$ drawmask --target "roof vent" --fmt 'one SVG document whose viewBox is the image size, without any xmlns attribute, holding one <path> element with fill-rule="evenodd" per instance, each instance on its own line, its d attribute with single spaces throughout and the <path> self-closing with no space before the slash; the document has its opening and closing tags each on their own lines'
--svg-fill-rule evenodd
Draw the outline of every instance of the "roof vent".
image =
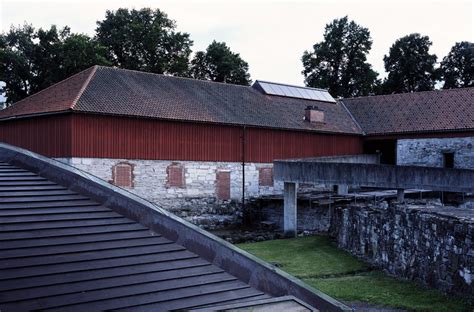
<svg viewBox="0 0 474 312">
<path fill-rule="evenodd" d="M 305 120 L 312 123 L 324 123 L 324 117 L 325 113 L 316 106 L 307 106 L 305 110 Z"/>
</svg>

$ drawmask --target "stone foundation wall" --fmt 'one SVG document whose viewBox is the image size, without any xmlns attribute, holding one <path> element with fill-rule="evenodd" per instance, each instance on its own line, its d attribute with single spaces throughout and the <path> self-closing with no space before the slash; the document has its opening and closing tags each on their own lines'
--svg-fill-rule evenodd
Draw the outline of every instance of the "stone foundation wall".
<svg viewBox="0 0 474 312">
<path fill-rule="evenodd" d="M 297 229 L 301 232 L 305 231 L 314 232 L 328 232 L 331 224 L 331 217 L 332 209 L 329 209 L 329 205 L 321 205 L 315 204 L 313 200 L 305 198 L 299 198 L 297 204 Z M 252 200 L 247 204 L 253 216 L 252 219 L 256 222 L 267 221 L 273 223 L 277 229 L 282 230 L 284 217 L 283 208 L 283 198 L 257 198 L 259 199 Z"/>
<path fill-rule="evenodd" d="M 439 138 L 417 139 L 408 139 L 398 140 L 397 145 L 397 165 L 415 165 L 420 166 L 443 167 L 443 153 L 448 152 L 454 152 L 454 168 L 474 169 L 474 137 L 467 137 L 463 138 Z"/>
<path fill-rule="evenodd" d="M 59 160 L 97 176 L 114 184 L 113 168 L 117 165 L 129 164 L 132 169 L 132 180 L 130 186 L 121 186 L 132 192 L 167 209 L 188 220 L 205 228 L 212 229 L 241 222 L 243 213 L 241 208 L 242 190 L 242 163 L 217 162 L 175 161 L 147 160 L 112 159 L 94 158 L 60 158 Z M 273 186 L 268 186 L 268 179 L 264 180 L 267 184 L 262 186 L 260 174 L 262 168 L 272 168 L 272 164 L 262 163 L 248 163 L 245 167 L 245 178 L 246 198 L 272 194 L 282 194 L 284 184 L 276 181 Z M 225 200 L 217 198 L 216 187 L 217 189 L 216 174 L 220 171 L 230 172 L 230 198 Z M 183 167 L 183 186 L 170 186 L 169 165 Z"/>
<path fill-rule="evenodd" d="M 437 288 L 444 292 L 455 294 L 474 300 L 474 219 L 472 210 L 450 207 L 445 208 L 425 206 L 391 206 L 387 209 L 351 206 L 343 208 L 336 208 L 332 216 L 331 235 L 337 238 L 339 247 L 346 250 L 379 268 L 397 276 L 417 281 L 427 286 Z"/>
</svg>

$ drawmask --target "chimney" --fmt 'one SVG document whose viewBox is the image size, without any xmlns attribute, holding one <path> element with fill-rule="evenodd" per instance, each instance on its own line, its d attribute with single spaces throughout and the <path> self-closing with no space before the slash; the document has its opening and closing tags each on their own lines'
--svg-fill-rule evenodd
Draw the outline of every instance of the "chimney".
<svg viewBox="0 0 474 312">
<path fill-rule="evenodd" d="M 307 106 L 305 110 L 305 120 L 312 123 L 324 123 L 324 111 L 320 110 L 317 106 Z"/>
</svg>

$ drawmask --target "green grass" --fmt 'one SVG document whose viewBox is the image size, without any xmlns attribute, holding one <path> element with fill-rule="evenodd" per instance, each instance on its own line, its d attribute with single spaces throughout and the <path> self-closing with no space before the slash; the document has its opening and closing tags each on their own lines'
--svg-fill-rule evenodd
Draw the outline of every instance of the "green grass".
<svg viewBox="0 0 474 312">
<path fill-rule="evenodd" d="M 243 244 L 237 245 L 241 248 L 269 262 L 279 264 L 281 269 L 299 278 L 322 277 L 322 276 L 346 274 L 359 271 L 366 271 L 369 269 L 365 264 L 349 254 L 332 246 L 328 238 L 323 236 L 313 236 L 295 239 L 276 240 L 257 243 Z"/>
<path fill-rule="evenodd" d="M 460 299 L 448 297 L 435 290 L 423 288 L 412 282 L 402 281 L 386 275 L 380 271 L 370 271 L 369 267 L 361 261 L 349 254 L 336 248 L 326 236 L 312 236 L 303 238 L 270 241 L 237 245 L 241 248 L 269 262 L 278 264 L 281 269 L 301 279 L 308 284 L 337 299 L 349 302 L 356 301 L 413 311 L 447 311 L 451 312 L 458 311 L 474 311 L 471 307 Z"/>
</svg>

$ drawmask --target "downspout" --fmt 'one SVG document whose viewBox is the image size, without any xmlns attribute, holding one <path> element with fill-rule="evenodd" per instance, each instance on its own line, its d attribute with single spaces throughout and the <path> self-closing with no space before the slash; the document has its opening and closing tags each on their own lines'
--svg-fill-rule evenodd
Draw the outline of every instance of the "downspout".
<svg viewBox="0 0 474 312">
<path fill-rule="evenodd" d="M 246 126 L 244 125 L 242 129 L 242 137 L 241 141 L 242 147 L 241 146 L 242 153 L 241 157 L 242 165 L 242 209 L 244 225 L 248 223 L 248 218 L 246 210 L 245 199 L 245 158 L 246 148 L 245 150 L 246 144 Z"/>
</svg>

